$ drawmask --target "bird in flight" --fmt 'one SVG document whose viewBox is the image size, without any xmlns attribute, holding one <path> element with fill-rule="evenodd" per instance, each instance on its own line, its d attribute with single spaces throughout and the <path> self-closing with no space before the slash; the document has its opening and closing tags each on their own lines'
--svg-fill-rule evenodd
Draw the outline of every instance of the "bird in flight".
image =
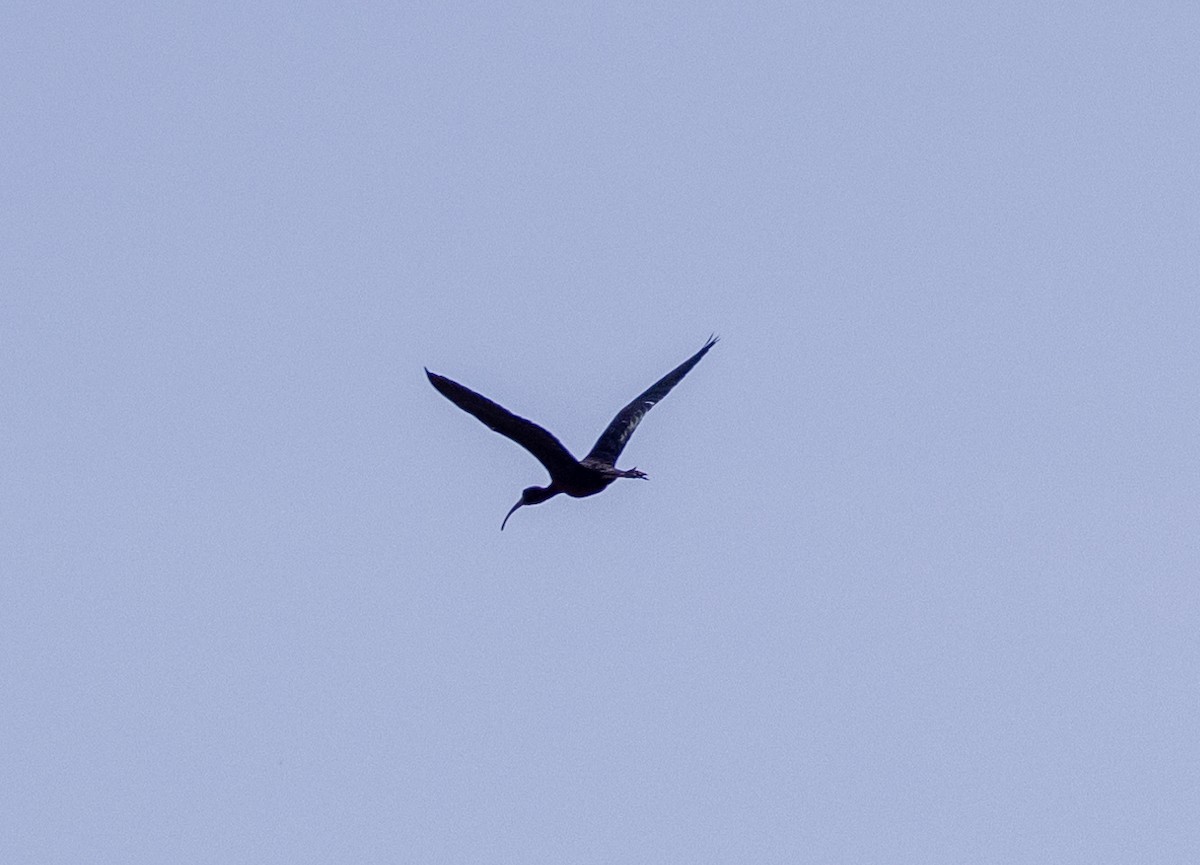
<svg viewBox="0 0 1200 865">
<path fill-rule="evenodd" d="M 623 408 L 606 428 L 587 455 L 578 461 L 553 434 L 533 422 L 514 414 L 483 396 L 445 377 L 424 369 L 435 389 L 461 409 L 474 416 L 488 427 L 522 446 L 541 462 L 550 474 L 551 483 L 544 487 L 531 486 L 523 490 L 521 497 L 504 518 L 501 527 L 503 531 L 509 517 L 521 506 L 539 504 L 561 493 L 580 498 L 601 492 L 618 478 L 647 478 L 645 474 L 636 468 L 625 470 L 617 469 L 615 463 L 630 437 L 646 413 L 683 379 L 718 340 L 711 335 L 702 348 Z"/>
</svg>

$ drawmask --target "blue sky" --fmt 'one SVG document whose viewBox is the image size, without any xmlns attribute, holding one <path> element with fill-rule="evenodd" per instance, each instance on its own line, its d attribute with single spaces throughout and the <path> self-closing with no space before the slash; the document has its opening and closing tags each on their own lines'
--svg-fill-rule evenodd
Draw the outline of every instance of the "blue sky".
<svg viewBox="0 0 1200 865">
<path fill-rule="evenodd" d="M 175 4 L 37 3 L 0 12 L 0 184 L 0 452 L 5 468 L 0 578 L 0 860 L 15 862 L 600 862 L 1178 863 L 1200 858 L 1200 483 L 1196 392 L 1200 383 L 1200 135 L 1197 7 L 1169 4 Z M 448 404 L 423 377 L 427 365 L 544 424 L 581 455 L 620 406 L 697 349 L 712 330 L 723 340 L 640 425 L 621 461 L 651 475 L 585 500 L 558 498 L 498 523 L 525 486 L 546 481 L 533 458 Z"/>
</svg>

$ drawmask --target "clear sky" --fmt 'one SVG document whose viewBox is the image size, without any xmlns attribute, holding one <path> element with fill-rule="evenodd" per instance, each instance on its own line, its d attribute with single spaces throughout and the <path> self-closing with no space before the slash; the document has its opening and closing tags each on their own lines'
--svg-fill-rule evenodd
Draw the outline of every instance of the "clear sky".
<svg viewBox="0 0 1200 865">
<path fill-rule="evenodd" d="M 0 861 L 8 863 L 1179 863 L 1200 861 L 1200 8 L 1194 3 L 46 3 L 7 3 L 0 15 L 0 521 Z M 697 349 L 712 330 L 723 339 L 639 427 L 620 463 L 649 473 L 584 501 L 558 498 L 499 522 L 525 486 L 546 482 L 533 458 L 445 401 L 423 377 L 427 365 L 546 425 L 580 456 L 623 404 Z"/>
</svg>

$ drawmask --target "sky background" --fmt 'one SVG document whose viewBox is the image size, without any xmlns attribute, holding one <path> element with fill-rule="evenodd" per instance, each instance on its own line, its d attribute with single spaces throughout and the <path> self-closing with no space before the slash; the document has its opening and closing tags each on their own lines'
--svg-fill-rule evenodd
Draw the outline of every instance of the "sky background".
<svg viewBox="0 0 1200 865">
<path fill-rule="evenodd" d="M 0 861 L 15 863 L 699 863 L 1179 863 L 1200 861 L 1200 18 L 1195 3 L 56 3 L 7 3 L 0 15 L 0 687 Z M 622 405 L 697 349 L 712 330 L 723 339 L 638 428 L 620 463 L 650 474 L 586 500 L 558 498 L 499 522 L 525 486 L 546 482 L 539 464 L 435 393 L 421 367 L 441 372 L 544 424 L 581 455 Z"/>
</svg>

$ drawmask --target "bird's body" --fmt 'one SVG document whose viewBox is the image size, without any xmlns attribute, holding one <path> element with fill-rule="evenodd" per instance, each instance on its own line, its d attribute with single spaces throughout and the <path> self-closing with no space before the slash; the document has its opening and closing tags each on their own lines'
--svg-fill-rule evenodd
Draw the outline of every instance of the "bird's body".
<svg viewBox="0 0 1200 865">
<path fill-rule="evenodd" d="M 515 415 L 483 396 L 449 379 L 426 370 L 430 382 L 442 395 L 492 429 L 519 444 L 535 456 L 550 473 L 551 483 L 545 487 L 528 487 L 504 519 L 502 529 L 513 512 L 521 506 L 541 503 L 559 494 L 582 498 L 601 492 L 618 478 L 646 478 L 645 474 L 635 469 L 623 470 L 616 468 L 615 463 L 628 440 L 646 412 L 672 389 L 714 345 L 718 339 L 711 337 L 699 351 L 648 389 L 618 413 L 583 460 L 576 460 L 555 436 L 535 423 Z"/>
</svg>

